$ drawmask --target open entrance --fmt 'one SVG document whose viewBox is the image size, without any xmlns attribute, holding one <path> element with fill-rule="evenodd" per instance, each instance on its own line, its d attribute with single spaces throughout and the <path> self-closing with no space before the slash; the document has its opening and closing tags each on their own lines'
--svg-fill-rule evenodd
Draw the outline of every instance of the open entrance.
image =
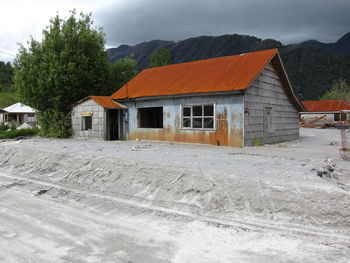
<svg viewBox="0 0 350 263">
<path fill-rule="evenodd" d="M 120 139 L 120 135 L 119 118 L 119 110 L 112 109 L 108 109 L 107 112 L 107 124 L 106 139 L 109 140 L 116 140 Z"/>
</svg>

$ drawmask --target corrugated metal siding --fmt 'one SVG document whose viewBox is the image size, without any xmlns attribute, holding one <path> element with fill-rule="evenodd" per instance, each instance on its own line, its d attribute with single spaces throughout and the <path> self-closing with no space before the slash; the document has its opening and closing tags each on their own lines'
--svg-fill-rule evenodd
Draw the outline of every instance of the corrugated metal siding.
<svg viewBox="0 0 350 263">
<path fill-rule="evenodd" d="M 235 146 L 241 147 L 243 143 L 243 95 L 217 95 L 215 96 L 205 96 L 189 97 L 146 100 L 130 102 L 123 102 L 127 106 L 129 111 L 128 134 L 127 139 L 132 140 L 138 139 L 171 141 L 197 143 L 220 145 Z M 216 121 L 216 130 L 208 131 L 181 128 L 181 105 L 202 104 L 207 104 L 210 103 L 215 103 Z M 163 106 L 163 128 L 158 129 L 150 128 L 138 128 L 137 112 L 137 108 L 148 107 L 158 107 Z"/>
<path fill-rule="evenodd" d="M 255 138 L 260 139 L 262 143 L 272 143 L 297 139 L 299 136 L 298 113 L 297 109 L 291 103 L 284 90 L 278 75 L 271 63 L 269 63 L 262 72 L 255 82 L 247 89 L 244 97 L 245 113 L 245 130 L 244 137 L 246 146 L 253 145 Z M 264 107 L 272 107 L 272 121 L 273 131 L 269 132 L 264 130 Z"/>
<path fill-rule="evenodd" d="M 271 50 L 260 51 L 239 55 L 196 61 L 187 63 L 183 63 L 154 68 L 144 70 L 111 96 L 113 99 L 136 98 L 141 97 L 170 95 L 196 93 L 216 92 L 240 90 L 246 89 L 264 67 L 277 53 L 277 49 L 269 49 Z"/>
</svg>

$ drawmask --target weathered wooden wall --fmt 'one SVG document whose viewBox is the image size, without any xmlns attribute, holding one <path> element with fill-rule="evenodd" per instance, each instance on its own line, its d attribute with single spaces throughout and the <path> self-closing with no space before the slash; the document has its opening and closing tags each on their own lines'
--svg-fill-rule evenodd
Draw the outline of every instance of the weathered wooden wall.
<svg viewBox="0 0 350 263">
<path fill-rule="evenodd" d="M 292 140 L 299 138 L 298 111 L 292 104 L 288 98 L 282 86 L 279 76 L 271 63 L 269 63 L 262 72 L 254 83 L 247 89 L 244 97 L 245 113 L 245 123 L 244 128 L 245 132 L 244 136 L 245 146 L 249 146 L 254 144 L 254 139 L 263 143 L 273 143 Z M 269 131 L 264 130 L 264 107 L 272 107 L 272 119 L 273 131 L 267 132 Z"/>
<path fill-rule="evenodd" d="M 97 139 L 102 140 L 106 139 L 106 110 L 101 106 L 91 99 L 89 99 L 75 106 L 72 111 L 72 116 L 71 114 L 72 119 L 73 137 L 81 139 Z M 93 112 L 92 119 L 92 130 L 82 130 L 82 119 L 81 112 Z"/>
<path fill-rule="evenodd" d="M 157 99 L 139 100 L 122 103 L 128 107 L 129 121 L 128 120 L 127 140 L 143 139 L 152 140 L 159 140 L 183 142 L 199 143 L 219 145 L 236 146 L 240 147 L 243 146 L 243 95 L 214 95 L 209 96 L 198 96 Z M 216 130 L 181 129 L 181 105 L 206 104 L 215 103 Z M 137 112 L 137 108 L 142 107 L 158 107 L 163 106 L 163 128 L 138 128 Z"/>
</svg>

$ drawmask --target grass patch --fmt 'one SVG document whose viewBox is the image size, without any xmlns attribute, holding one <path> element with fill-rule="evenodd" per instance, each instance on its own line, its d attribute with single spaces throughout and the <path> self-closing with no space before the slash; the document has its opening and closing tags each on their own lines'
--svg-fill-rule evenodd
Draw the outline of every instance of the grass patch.
<svg viewBox="0 0 350 263">
<path fill-rule="evenodd" d="M 4 108 L 18 102 L 19 100 L 19 95 L 15 92 L 0 92 L 0 108 Z"/>
<path fill-rule="evenodd" d="M 253 142 L 254 146 L 261 146 L 262 144 L 262 142 L 260 138 L 256 137 L 255 137 Z"/>
<path fill-rule="evenodd" d="M 11 139 L 23 136 L 33 136 L 38 134 L 39 130 L 38 128 L 32 128 L 30 129 L 13 130 L 7 131 L 0 131 L 0 139 Z"/>
</svg>

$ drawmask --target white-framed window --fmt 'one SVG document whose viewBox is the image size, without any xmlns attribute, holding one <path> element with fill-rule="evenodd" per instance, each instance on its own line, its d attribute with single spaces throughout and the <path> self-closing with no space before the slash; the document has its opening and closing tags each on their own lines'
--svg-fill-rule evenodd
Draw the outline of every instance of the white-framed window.
<svg viewBox="0 0 350 263">
<path fill-rule="evenodd" d="M 82 116 L 82 130 L 92 130 L 92 116 Z"/>
<path fill-rule="evenodd" d="M 214 130 L 215 128 L 215 104 L 201 104 L 199 105 L 182 105 L 181 108 L 181 127 L 184 129 L 207 129 Z"/>
</svg>

